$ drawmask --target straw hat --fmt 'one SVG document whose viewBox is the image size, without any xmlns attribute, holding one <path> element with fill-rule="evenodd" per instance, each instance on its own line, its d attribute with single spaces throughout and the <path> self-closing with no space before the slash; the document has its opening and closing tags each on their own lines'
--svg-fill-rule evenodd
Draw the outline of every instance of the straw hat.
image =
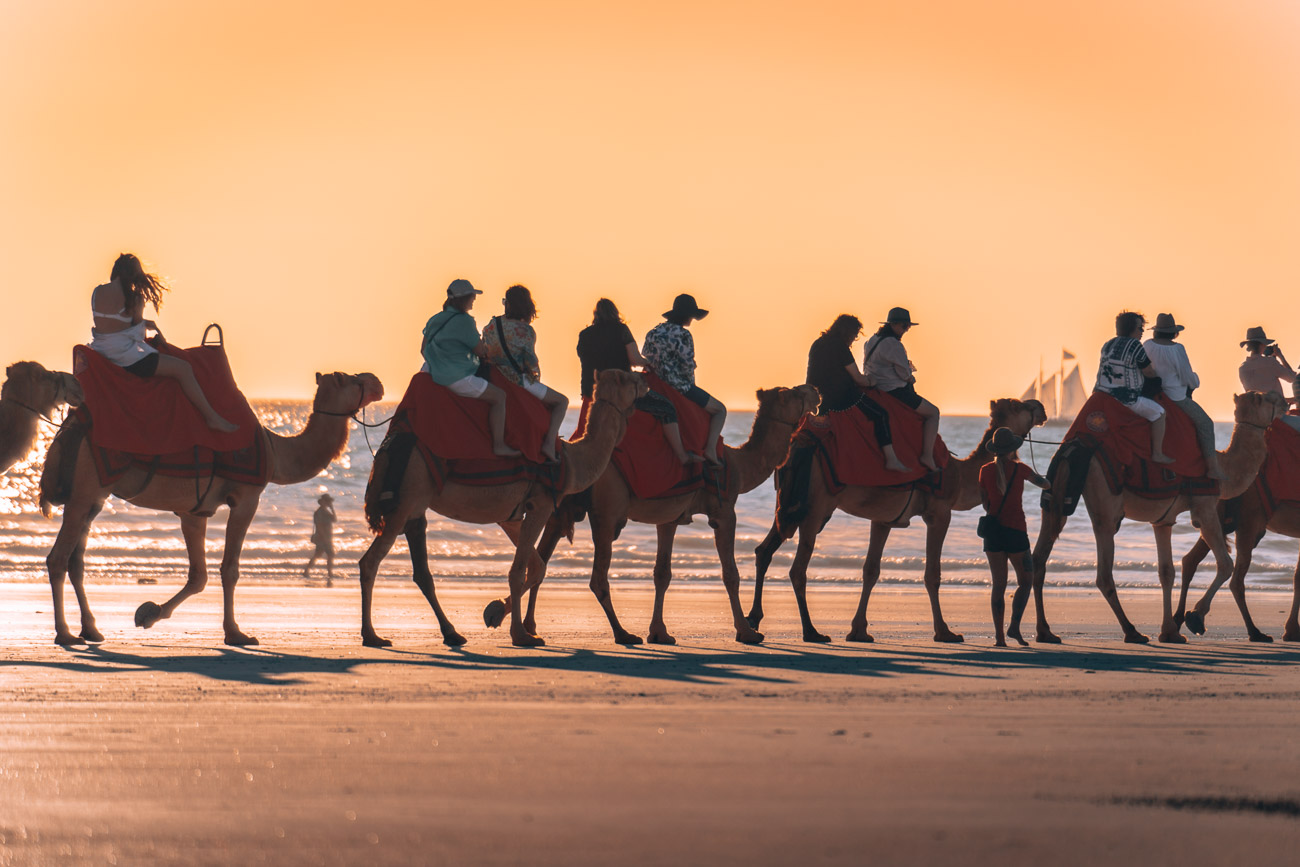
<svg viewBox="0 0 1300 867">
<path fill-rule="evenodd" d="M 1168 313 L 1158 313 L 1152 330 L 1158 332 L 1170 332 L 1177 333 L 1182 331 L 1186 327 L 1176 323 L 1173 315 Z"/>
<path fill-rule="evenodd" d="M 1000 427 L 995 431 L 986 447 L 992 453 L 1000 456 L 1015 452 L 1024 443 L 1024 438 L 1017 435 L 1007 427 Z"/>
<path fill-rule="evenodd" d="M 1246 334 L 1246 339 L 1240 343 L 1240 347 L 1244 347 L 1249 343 L 1259 343 L 1263 345 L 1270 345 L 1276 342 L 1267 337 L 1262 326 L 1249 327 Z"/>
</svg>

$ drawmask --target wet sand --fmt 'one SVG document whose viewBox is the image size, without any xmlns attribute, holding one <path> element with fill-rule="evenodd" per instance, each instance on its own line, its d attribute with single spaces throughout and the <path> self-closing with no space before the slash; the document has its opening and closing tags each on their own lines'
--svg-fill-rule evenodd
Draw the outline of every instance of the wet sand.
<svg viewBox="0 0 1300 867">
<path fill-rule="evenodd" d="M 1185 646 L 1125 647 L 1106 605 L 1096 592 L 1056 591 L 1048 601 L 1064 646 L 994 649 L 985 591 L 945 589 L 945 612 L 967 644 L 943 647 L 930 641 L 928 604 L 920 587 L 882 587 L 873 598 L 874 646 L 843 643 L 856 592 L 813 587 L 813 613 L 832 645 L 804 645 L 787 582 L 770 584 L 762 647 L 734 644 L 721 588 L 673 588 L 667 621 L 681 643 L 675 648 L 618 648 L 584 584 L 547 585 L 538 616 L 548 647 L 519 651 L 478 617 L 496 586 L 446 586 L 439 595 L 470 644 L 445 649 L 421 596 L 407 586 L 380 585 L 375 624 L 395 648 L 371 651 L 358 644 L 358 591 L 346 580 L 334 588 L 246 586 L 239 593 L 240 625 L 264 643 L 241 651 L 220 645 L 220 594 L 215 586 L 148 632 L 130 625 L 135 606 L 172 588 L 99 585 L 89 589 L 106 643 L 68 652 L 51 644 L 48 589 L 40 584 L 0 584 L 0 864 L 611 864 L 1098 864 L 1292 864 L 1300 847 L 1299 646 L 1248 644 L 1227 595 L 1216 603 L 1208 635 Z M 618 584 L 614 595 L 627 628 L 644 631 L 653 594 Z M 1153 634 L 1160 604 L 1156 592 L 1127 590 L 1122 596 L 1135 623 Z M 1257 592 L 1252 601 L 1260 625 L 1279 635 L 1287 596 Z"/>
</svg>

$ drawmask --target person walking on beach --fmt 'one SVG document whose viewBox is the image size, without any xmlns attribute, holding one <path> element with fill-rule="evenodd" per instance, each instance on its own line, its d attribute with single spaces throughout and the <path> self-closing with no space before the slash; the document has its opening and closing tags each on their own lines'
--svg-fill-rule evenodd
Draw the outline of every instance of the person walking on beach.
<svg viewBox="0 0 1300 867">
<path fill-rule="evenodd" d="M 645 361 L 653 372 L 689 400 L 704 409 L 711 416 L 703 457 L 710 465 L 721 466 L 722 462 L 716 450 L 716 445 L 726 418 L 726 409 L 722 404 L 697 385 L 695 381 L 696 367 L 693 338 L 687 329 L 692 321 L 705 318 L 709 311 L 699 308 L 692 295 L 683 293 L 676 297 L 671 310 L 663 314 L 664 322 L 647 332 L 642 351 Z"/>
<path fill-rule="evenodd" d="M 1244 389 L 1266 393 L 1272 392 L 1286 397 L 1279 383 L 1289 384 L 1296 378 L 1296 374 L 1287 362 L 1279 345 L 1267 336 L 1262 325 L 1247 329 L 1246 339 L 1239 344 L 1249 353 L 1239 368 L 1239 377 Z"/>
<path fill-rule="evenodd" d="M 577 348 L 581 369 L 581 395 L 584 400 L 592 398 L 595 379 L 600 371 L 608 369 L 631 371 L 633 367 L 645 368 L 648 364 L 639 351 L 632 334 L 612 300 L 601 297 L 594 306 L 592 324 L 579 333 Z M 698 456 L 688 454 L 683 448 L 675 406 L 667 398 L 650 389 L 645 395 L 634 402 L 635 408 L 647 413 L 661 423 L 665 438 L 677 459 L 684 464 L 703 460 Z"/>
<path fill-rule="evenodd" d="M 478 375 L 478 357 L 486 353 L 475 321 L 469 312 L 480 292 L 466 279 L 455 279 L 448 286 L 442 310 L 429 319 L 424 328 L 421 349 L 425 364 L 423 368 L 435 382 L 448 388 L 456 395 L 481 400 L 489 404 L 489 422 L 493 454 L 504 457 L 517 457 L 521 452 L 508 446 L 504 438 L 506 406 L 505 392 Z"/>
<path fill-rule="evenodd" d="M 1141 314 L 1125 310 L 1116 316 L 1115 325 L 1116 336 L 1102 346 L 1095 390 L 1110 394 L 1134 412 L 1151 423 L 1152 462 L 1165 464 L 1172 463 L 1172 459 L 1163 452 L 1163 440 L 1167 421 L 1164 410 L 1156 401 L 1142 396 L 1144 378 L 1156 376 L 1155 372 L 1141 342 L 1141 337 L 1145 330 L 1145 319 Z"/>
<path fill-rule="evenodd" d="M 303 572 L 303 579 L 307 578 L 318 557 L 323 554 L 326 558 L 327 574 L 327 587 L 332 587 L 334 558 L 335 554 L 333 535 L 334 525 L 337 519 L 333 504 L 334 500 L 330 494 L 324 493 L 318 500 L 318 507 L 313 516 L 313 533 L 311 540 L 315 548 Z"/>
<path fill-rule="evenodd" d="M 536 332 L 530 323 L 537 317 L 537 310 L 529 290 L 521 285 L 514 285 L 507 290 L 502 300 L 504 311 L 502 315 L 492 317 L 483 329 L 482 340 L 486 350 L 486 360 L 492 364 L 509 380 L 540 400 L 550 410 L 551 420 L 540 450 L 550 462 L 558 461 L 556 441 L 568 407 L 568 397 L 541 383 L 539 361 L 536 354 Z"/>
<path fill-rule="evenodd" d="M 895 472 L 911 472 L 910 468 L 900 461 L 894 449 L 887 411 L 864 393 L 863 389 L 870 387 L 870 381 L 858 368 L 854 360 L 851 347 L 861 334 L 863 324 L 857 317 L 842 313 L 813 343 L 809 350 L 806 383 L 815 387 L 821 396 L 818 416 L 857 407 L 872 423 L 875 439 L 885 458 L 885 468 Z"/>
<path fill-rule="evenodd" d="M 1207 468 L 1207 476 L 1214 479 L 1224 479 L 1219 463 L 1212 420 L 1199 404 L 1192 399 L 1192 391 L 1200 386 L 1199 376 L 1192 369 L 1184 346 L 1175 342 L 1177 334 L 1184 329 L 1170 313 L 1159 313 L 1156 318 L 1152 338 L 1143 343 L 1143 347 L 1157 376 L 1159 376 L 1164 394 L 1181 408 L 1192 420 Z"/>
<path fill-rule="evenodd" d="M 980 521 L 979 529 L 992 577 L 991 611 L 996 634 L 995 646 L 1006 647 L 1003 623 L 1005 610 L 1005 594 L 1008 578 L 1008 561 L 1013 566 L 1017 579 L 1017 586 L 1013 599 L 1011 622 L 1007 633 L 1022 646 L 1028 646 L 1020 631 L 1020 622 L 1031 592 L 1033 571 L 1025 516 L 1022 503 L 1024 483 L 1028 481 L 1039 488 L 1048 489 L 1050 482 L 1019 461 L 1016 453 L 1024 439 L 1003 426 L 994 432 L 986 448 L 997 457 L 980 469 L 979 484 L 985 515 Z"/>
<path fill-rule="evenodd" d="M 924 419 L 920 461 L 929 470 L 938 470 L 933 454 L 940 420 L 939 409 L 915 391 L 915 365 L 910 361 L 901 339 L 916 323 L 911 321 L 909 310 L 896 306 L 889 311 L 887 318 L 865 344 L 863 370 L 871 387 L 884 391 L 918 413 Z"/>
<path fill-rule="evenodd" d="M 122 253 L 111 268 L 110 282 L 94 287 L 91 298 L 93 324 L 90 348 L 129 373 L 145 379 L 160 376 L 177 381 L 186 397 L 196 408 L 210 429 L 227 433 L 237 430 L 239 426 L 225 419 L 214 410 L 195 377 L 191 365 L 183 359 L 162 354 L 145 340 L 147 328 L 161 334 L 155 322 L 144 318 L 145 305 L 149 303 L 158 310 L 167 287 L 159 277 L 145 272 L 139 259 L 134 254 Z"/>
</svg>

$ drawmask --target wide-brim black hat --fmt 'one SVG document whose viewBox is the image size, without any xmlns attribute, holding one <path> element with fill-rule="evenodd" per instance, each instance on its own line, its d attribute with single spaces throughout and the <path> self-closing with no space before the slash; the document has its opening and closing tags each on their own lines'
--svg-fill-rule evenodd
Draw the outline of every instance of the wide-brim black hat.
<svg viewBox="0 0 1300 867">
<path fill-rule="evenodd" d="M 672 309 L 663 314 L 663 318 L 687 316 L 696 319 L 703 319 L 709 314 L 708 310 L 699 308 L 693 296 L 689 294 L 684 293 L 678 295 L 674 300 Z"/>
<path fill-rule="evenodd" d="M 910 313 L 906 308 L 896 307 L 890 310 L 885 321 L 880 324 L 904 324 L 910 326 L 915 326 L 919 324 L 910 320 Z"/>
<path fill-rule="evenodd" d="M 994 433 L 987 445 L 987 450 L 995 455 L 1003 455 L 1017 451 L 1024 442 L 1024 438 L 1016 434 L 1008 428 L 1000 427 Z"/>
</svg>

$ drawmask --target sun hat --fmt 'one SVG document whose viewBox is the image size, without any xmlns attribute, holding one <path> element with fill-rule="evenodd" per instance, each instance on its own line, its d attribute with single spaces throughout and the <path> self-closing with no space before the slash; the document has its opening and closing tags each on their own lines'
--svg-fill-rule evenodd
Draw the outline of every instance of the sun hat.
<svg viewBox="0 0 1300 867">
<path fill-rule="evenodd" d="M 1182 331 L 1186 327 L 1176 323 L 1174 316 L 1169 313 L 1159 313 L 1152 328 L 1153 331 L 1160 332 L 1172 332 L 1177 333 Z"/>
<path fill-rule="evenodd" d="M 915 326 L 920 324 L 910 320 L 910 312 L 905 308 L 899 307 L 895 307 L 889 310 L 886 320 L 880 324 L 904 324 L 910 326 Z"/>
<path fill-rule="evenodd" d="M 1265 345 L 1270 345 L 1276 342 L 1267 337 L 1262 326 L 1249 327 L 1246 334 L 1246 339 L 1241 342 L 1239 346 L 1244 347 L 1249 343 L 1259 343 Z"/>
<path fill-rule="evenodd" d="M 482 294 L 482 291 L 475 288 L 469 280 L 459 278 L 452 281 L 447 290 L 447 298 L 457 298 L 472 295 Z"/>
<path fill-rule="evenodd" d="M 676 296 L 671 310 L 663 314 L 663 318 L 689 316 L 694 319 L 702 319 L 708 315 L 708 310 L 699 308 L 693 296 L 689 294 L 684 293 Z"/>
<path fill-rule="evenodd" d="M 1000 427 L 995 431 L 987 445 L 988 451 L 999 456 L 1014 452 L 1024 443 L 1024 438 L 1017 435 L 1007 427 Z"/>
<path fill-rule="evenodd" d="M 334 499 L 329 493 L 323 493 L 318 499 L 318 503 L 323 505 L 330 504 L 334 503 Z"/>
</svg>

